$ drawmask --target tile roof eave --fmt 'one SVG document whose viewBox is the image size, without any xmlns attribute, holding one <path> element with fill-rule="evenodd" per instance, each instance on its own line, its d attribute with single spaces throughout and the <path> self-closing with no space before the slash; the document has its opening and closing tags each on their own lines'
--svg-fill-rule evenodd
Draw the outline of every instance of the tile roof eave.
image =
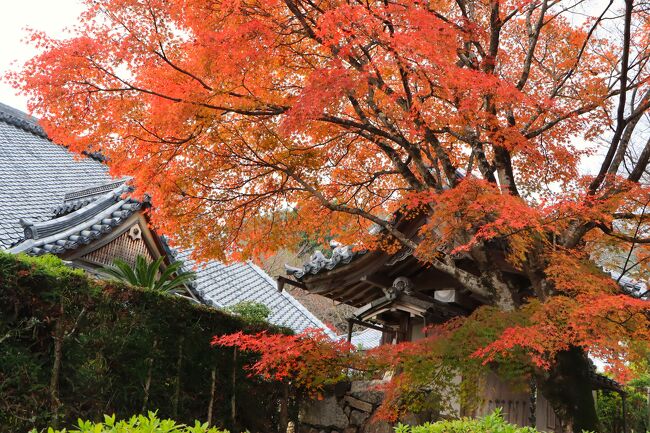
<svg viewBox="0 0 650 433">
<path fill-rule="evenodd" d="M 324 323 L 308 310 L 292 296 L 283 291 L 279 293 L 283 296 L 311 322 L 313 323 L 315 328 L 323 329 L 326 334 L 333 340 L 337 338 L 336 334 L 329 329 Z M 254 263 L 248 259 L 247 264 L 254 270 L 272 287 L 277 291 L 277 282 L 270 277 L 267 273 Z"/>
<path fill-rule="evenodd" d="M 29 253 L 38 255 L 47 253 L 60 254 L 67 250 L 74 250 L 97 239 L 110 232 L 121 224 L 141 207 L 141 203 L 128 198 L 121 198 L 122 194 L 126 191 L 125 186 L 122 185 L 83 207 L 69 214 L 50 220 L 35 223 L 25 222 L 25 230 L 31 234 L 31 238 L 25 240 L 9 249 L 10 253 Z M 43 237 L 39 237 L 39 230 L 48 234 Z"/>
<path fill-rule="evenodd" d="M 334 243 L 331 257 L 327 258 L 320 250 L 316 250 L 309 260 L 300 267 L 296 267 L 285 264 L 286 273 L 299 281 L 308 276 L 324 273 L 349 264 L 367 253 L 367 250 L 354 250 L 352 246 L 345 246 Z"/>
</svg>

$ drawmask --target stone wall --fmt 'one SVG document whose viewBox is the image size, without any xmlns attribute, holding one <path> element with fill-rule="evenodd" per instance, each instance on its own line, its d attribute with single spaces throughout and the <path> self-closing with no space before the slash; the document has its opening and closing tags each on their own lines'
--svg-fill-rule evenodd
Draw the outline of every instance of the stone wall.
<svg viewBox="0 0 650 433">
<path fill-rule="evenodd" d="M 298 433 L 367 433 L 371 432 L 384 433 L 389 433 L 393 430 L 388 424 L 379 422 L 370 423 L 370 419 L 383 399 L 383 392 L 377 389 L 383 382 L 379 380 L 374 381 L 355 381 L 338 384 L 326 397 L 320 400 L 306 401 L 302 403 L 299 416 Z"/>
</svg>

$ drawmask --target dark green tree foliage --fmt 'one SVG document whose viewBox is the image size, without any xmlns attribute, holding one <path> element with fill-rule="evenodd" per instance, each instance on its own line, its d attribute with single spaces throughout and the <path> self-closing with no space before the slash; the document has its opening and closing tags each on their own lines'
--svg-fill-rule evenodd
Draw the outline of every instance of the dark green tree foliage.
<svg viewBox="0 0 650 433">
<path fill-rule="evenodd" d="M 625 388 L 626 394 L 626 416 L 625 420 L 628 433 L 629 432 L 641 433 L 650 432 L 650 397 L 648 389 L 650 386 L 650 374 L 645 374 L 639 378 L 632 380 Z M 597 408 L 599 419 L 603 426 L 603 431 L 610 433 L 624 433 L 623 424 L 622 401 L 621 396 L 617 393 L 611 392 L 599 391 L 597 397 Z"/>
<path fill-rule="evenodd" d="M 186 299 L 115 282 L 101 282 L 87 278 L 82 271 L 70 269 L 54 257 L 30 258 L 0 253 L 0 432 L 14 433 L 53 424 L 61 428 L 75 424 L 78 418 L 100 421 L 104 413 L 113 413 L 122 418 L 148 410 L 157 410 L 160 417 L 171 417 L 176 403 L 178 422 L 206 421 L 211 385 L 211 371 L 216 366 L 217 376 L 212 423 L 237 431 L 247 429 L 253 432 L 273 432 L 276 427 L 276 412 L 279 389 L 276 385 L 251 378 L 241 366 L 232 367 L 232 350 L 210 347 L 212 336 L 239 331 L 258 332 L 269 327 L 261 322 L 249 323 L 240 317 L 192 303 Z M 237 371 L 236 393 L 239 404 L 235 424 L 230 417 L 232 371 Z M 60 342 L 60 370 L 55 372 L 57 340 Z M 251 363 L 245 353 L 237 358 L 240 364 Z M 181 386 L 177 403 L 175 397 L 178 380 Z M 276 332 L 290 331 L 272 328 Z"/>
</svg>

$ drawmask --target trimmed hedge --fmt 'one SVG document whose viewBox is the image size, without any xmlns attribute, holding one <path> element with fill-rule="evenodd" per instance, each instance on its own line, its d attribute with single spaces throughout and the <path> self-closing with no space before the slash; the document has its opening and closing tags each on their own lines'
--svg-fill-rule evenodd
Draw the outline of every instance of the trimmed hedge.
<svg viewBox="0 0 650 433">
<path fill-rule="evenodd" d="M 69 268 L 56 257 L 46 256 L 37 258 L 0 253 L 0 432 L 18 432 L 50 425 L 61 428 L 75 424 L 78 418 L 99 421 L 104 413 L 114 413 L 121 418 L 152 410 L 183 423 L 206 420 L 211 393 L 213 369 L 216 376 L 212 424 L 237 431 L 247 429 L 253 432 L 271 432 L 277 429 L 277 408 L 280 386 L 248 377 L 242 366 L 250 361 L 245 353 L 234 356 L 232 349 L 212 348 L 209 343 L 212 337 L 237 331 L 254 332 L 269 328 L 266 324 L 250 323 L 228 313 L 195 304 L 186 299 L 113 282 L 104 282 L 89 278 L 82 271 Z M 236 418 L 232 419 L 233 374 L 234 378 Z M 271 332 L 291 332 L 280 328 L 270 328 Z"/>
</svg>

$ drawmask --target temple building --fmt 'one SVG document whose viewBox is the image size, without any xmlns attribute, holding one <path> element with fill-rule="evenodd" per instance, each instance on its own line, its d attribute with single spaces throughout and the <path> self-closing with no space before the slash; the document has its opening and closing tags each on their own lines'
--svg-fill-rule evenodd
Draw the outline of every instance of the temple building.
<svg viewBox="0 0 650 433">
<path fill-rule="evenodd" d="M 425 332 L 428 325 L 441 324 L 454 317 L 468 315 L 478 307 L 485 304 L 487 300 L 464 289 L 460 283 L 449 276 L 417 260 L 410 248 L 404 247 L 392 254 L 382 251 L 355 251 L 351 246 L 343 246 L 333 241 L 331 254 L 326 255 L 317 250 L 302 267 L 285 266 L 290 278 L 279 277 L 279 286 L 292 285 L 308 291 L 354 307 L 354 312 L 348 319 L 348 341 L 354 342 L 355 335 L 372 330 L 376 342 L 365 342 L 370 345 L 391 344 L 407 341 L 415 341 L 426 337 Z M 524 426 L 534 426 L 541 431 L 552 432 L 561 427 L 551 406 L 545 398 L 534 389 L 521 391 L 504 382 L 494 373 L 485 378 L 479 409 L 468 413 L 456 403 L 454 416 L 480 416 L 490 413 L 497 407 L 502 408 L 504 416 L 509 422 Z M 594 390 L 601 389 L 624 394 L 620 385 L 614 381 L 597 373 L 594 366 L 588 373 Z M 424 218 L 405 218 L 397 213 L 395 220 L 396 227 L 405 235 L 415 238 Z M 523 278 L 496 253 L 496 262 L 514 279 Z M 453 258 L 467 271 L 477 273 L 470 261 L 459 255 Z M 517 296 L 524 297 L 532 295 L 522 283 L 522 290 Z M 365 327 L 366 331 L 353 331 L 353 325 Z"/>
<path fill-rule="evenodd" d="M 187 288 L 187 296 L 198 302 L 217 307 L 227 307 L 246 301 L 258 302 L 267 306 L 271 313 L 268 321 L 274 324 L 288 327 L 299 333 L 307 328 L 321 328 L 332 334 L 325 325 L 288 293 L 277 291 L 275 283 L 264 271 L 251 262 L 224 264 L 217 261 L 197 262 L 191 259 L 189 252 L 171 250 L 166 243 L 149 225 L 145 210 L 152 204 L 129 197 L 130 187 L 127 179 L 112 179 L 101 155 L 76 156 L 64 147 L 50 141 L 35 119 L 6 105 L 0 104 L 0 250 L 33 255 L 53 254 L 74 266 L 95 274 L 99 268 L 111 265 L 116 257 L 132 264 L 139 255 L 151 260 L 164 256 L 164 265 L 183 259 L 185 268 L 196 272 L 196 278 Z"/>
</svg>

